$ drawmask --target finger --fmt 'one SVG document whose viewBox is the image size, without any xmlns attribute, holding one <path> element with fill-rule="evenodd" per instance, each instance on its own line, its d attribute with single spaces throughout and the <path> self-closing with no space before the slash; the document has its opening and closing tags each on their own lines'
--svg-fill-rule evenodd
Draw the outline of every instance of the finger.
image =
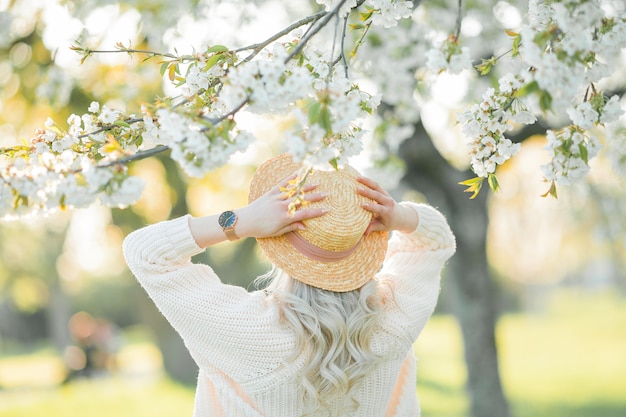
<svg viewBox="0 0 626 417">
<path fill-rule="evenodd" d="M 324 208 L 307 208 L 298 210 L 293 214 L 292 218 L 293 222 L 299 222 L 310 219 L 322 216 L 328 212 L 328 209 Z"/>
<path fill-rule="evenodd" d="M 377 220 L 373 220 L 367 227 L 365 233 L 364 231 L 365 236 L 369 235 L 372 232 L 378 231 L 382 231 L 386 230 L 383 224 Z"/>
<path fill-rule="evenodd" d="M 382 198 L 382 194 L 374 189 L 361 187 L 357 189 L 357 192 L 361 195 L 377 201 L 378 199 Z"/>
<path fill-rule="evenodd" d="M 294 222 L 280 229 L 275 235 L 276 236 L 280 236 L 286 233 L 287 233 L 299 230 L 305 230 L 305 225 L 300 222 Z"/>
<path fill-rule="evenodd" d="M 292 181 L 296 178 L 297 174 L 293 173 L 286 177 L 285 177 L 276 184 L 273 188 L 275 190 L 279 193 L 285 194 L 284 193 L 285 190 L 293 187 Z"/>
<path fill-rule="evenodd" d="M 304 193 L 308 193 L 312 191 L 317 188 L 319 184 L 305 184 L 302 190 Z"/>
<path fill-rule="evenodd" d="M 357 176 L 357 181 L 363 184 L 372 189 L 382 193 L 386 193 L 384 189 L 375 181 L 367 177 L 359 176 L 358 178 Z"/>
<path fill-rule="evenodd" d="M 296 178 L 297 174 L 296 172 L 295 172 L 283 178 L 278 184 L 279 187 L 285 187 L 289 185 L 289 182 Z"/>
<path fill-rule="evenodd" d="M 327 197 L 327 193 L 309 193 L 304 196 L 304 200 L 310 202 L 316 202 L 321 201 Z"/>
<path fill-rule="evenodd" d="M 374 215 L 381 216 L 385 213 L 386 208 L 383 206 L 379 204 L 371 203 L 363 203 L 362 206 L 364 209 L 374 214 Z"/>
<path fill-rule="evenodd" d="M 389 206 L 393 204 L 393 198 L 385 192 L 384 194 L 380 192 L 372 189 L 366 188 L 359 188 L 358 191 L 359 194 L 372 200 L 382 205 Z"/>
</svg>

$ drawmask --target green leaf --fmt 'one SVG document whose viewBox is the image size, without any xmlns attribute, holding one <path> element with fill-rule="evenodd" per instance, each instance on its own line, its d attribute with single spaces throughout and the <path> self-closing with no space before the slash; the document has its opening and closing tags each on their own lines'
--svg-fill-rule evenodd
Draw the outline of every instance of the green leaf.
<svg viewBox="0 0 626 417">
<path fill-rule="evenodd" d="M 319 122 L 321 110 L 321 103 L 318 102 L 314 102 L 309 108 L 308 115 L 310 124 L 315 124 Z"/>
<path fill-rule="evenodd" d="M 325 130 L 327 134 L 331 134 L 332 132 L 331 114 L 327 106 L 322 106 L 320 112 L 320 124 Z"/>
<path fill-rule="evenodd" d="M 515 57 L 519 55 L 519 48 L 521 44 L 522 40 L 521 35 L 518 34 L 514 39 L 513 41 L 512 50 L 512 57 Z"/>
<path fill-rule="evenodd" d="M 464 185 L 468 187 L 463 191 L 466 192 L 473 193 L 471 197 L 470 195 L 470 199 L 476 198 L 479 193 L 481 189 L 484 178 L 482 177 L 474 177 L 476 178 L 469 179 L 458 183 L 461 185 Z"/>
<path fill-rule="evenodd" d="M 577 146 L 579 147 L 580 155 L 583 160 L 587 165 L 588 163 L 588 151 L 586 146 L 582 143 L 581 143 Z"/>
<path fill-rule="evenodd" d="M 547 92 L 542 90 L 540 94 L 539 103 L 540 107 L 544 113 L 551 109 L 552 103 L 552 99 L 551 95 Z"/>
<path fill-rule="evenodd" d="M 557 199 L 557 193 L 556 184 L 553 180 L 551 183 L 551 185 L 547 192 L 541 195 L 541 197 L 544 197 L 551 196 L 556 199 Z"/>
<path fill-rule="evenodd" d="M 518 98 L 527 96 L 538 91 L 540 91 L 537 81 L 532 81 L 516 91 L 514 95 Z"/>
<path fill-rule="evenodd" d="M 223 45 L 214 45 L 210 47 L 207 50 L 208 53 L 218 53 L 230 51 L 228 50 L 230 49 Z"/>
<path fill-rule="evenodd" d="M 170 63 L 171 62 L 165 61 L 161 63 L 160 69 L 160 73 L 161 77 L 163 77 Z"/>
<path fill-rule="evenodd" d="M 117 120 L 112 124 L 120 127 L 124 127 L 128 128 L 131 126 L 128 123 L 122 120 Z"/>
<path fill-rule="evenodd" d="M 539 47 L 544 47 L 549 41 L 553 39 L 555 35 L 550 31 L 549 30 L 545 30 L 536 34 L 533 40 Z"/>
<path fill-rule="evenodd" d="M 495 192 L 497 192 L 499 189 L 499 183 L 495 174 L 491 173 L 489 174 L 488 175 L 488 183 L 491 189 Z"/>
<path fill-rule="evenodd" d="M 362 21 L 366 21 L 371 18 L 373 14 L 373 10 L 371 10 L 367 12 L 361 12 L 360 14 L 360 18 Z"/>
<path fill-rule="evenodd" d="M 220 54 L 221 53 L 217 53 L 208 58 L 204 68 L 204 72 L 208 70 L 212 67 L 218 62 L 224 58 L 224 55 Z"/>
<path fill-rule="evenodd" d="M 487 75 L 496 64 L 497 64 L 498 60 L 495 56 L 491 58 L 487 59 L 482 59 L 482 63 L 475 66 L 475 68 L 479 71 L 481 75 Z"/>
</svg>

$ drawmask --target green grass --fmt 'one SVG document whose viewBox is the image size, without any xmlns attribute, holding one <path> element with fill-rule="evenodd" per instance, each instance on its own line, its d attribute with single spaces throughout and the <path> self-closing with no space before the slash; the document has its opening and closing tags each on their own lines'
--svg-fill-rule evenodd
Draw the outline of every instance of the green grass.
<svg viewBox="0 0 626 417">
<path fill-rule="evenodd" d="M 466 371 L 461 359 L 463 355 L 461 334 L 456 320 L 448 316 L 435 316 L 427 325 L 415 346 L 415 351 L 417 356 L 418 380 L 417 391 L 421 404 L 423 417 L 456 417 L 465 416 L 468 404 L 464 386 L 466 378 Z"/>
<path fill-rule="evenodd" d="M 622 297 L 608 293 L 588 294 L 573 292 L 562 292 L 552 298 L 545 311 L 533 314 L 510 314 L 501 318 L 496 331 L 502 381 L 514 417 L 626 417 L 626 303 Z M 466 372 L 463 363 L 460 330 L 454 318 L 441 316 L 432 318 L 415 346 L 418 357 L 418 394 L 422 404 L 422 417 L 467 417 L 468 401 L 464 386 Z"/>
<path fill-rule="evenodd" d="M 611 294 L 587 294 L 567 293 L 553 298 L 546 310 L 540 313 L 506 315 L 499 321 L 497 332 L 502 380 L 514 417 L 626 417 L 626 302 Z M 150 363 L 161 366 L 154 347 L 143 342 L 129 346 L 122 352 L 121 362 L 132 369 L 113 377 L 89 381 L 76 381 L 58 388 L 54 384 L 60 360 L 49 351 L 29 355 L 0 358 L 0 384 L 12 378 L 13 387 L 0 392 L 0 417 L 124 417 L 147 416 L 153 417 L 192 416 L 193 389 L 175 384 L 153 371 L 149 379 Z M 430 321 L 416 345 L 418 357 L 418 392 L 424 417 L 467 417 L 468 401 L 464 386 L 466 375 L 462 357 L 462 342 L 457 322 L 449 316 L 437 316 Z M 30 375 L 31 383 L 25 386 L 26 377 L 18 377 L 26 373 Z"/>
<path fill-rule="evenodd" d="M 152 383 L 119 378 L 108 378 L 99 380 L 81 380 L 55 389 L 45 388 L 10 391 L 0 394 L 0 416 L 5 417 L 90 417 L 173 416 L 192 416 L 193 408 L 193 391 L 164 380 Z"/>
</svg>

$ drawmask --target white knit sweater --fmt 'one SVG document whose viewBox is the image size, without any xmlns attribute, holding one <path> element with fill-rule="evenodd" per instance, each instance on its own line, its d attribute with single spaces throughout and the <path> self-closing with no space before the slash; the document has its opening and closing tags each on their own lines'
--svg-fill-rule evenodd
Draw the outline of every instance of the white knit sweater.
<svg viewBox="0 0 626 417">
<path fill-rule="evenodd" d="M 193 239 L 186 216 L 146 227 L 130 234 L 124 241 L 124 253 L 129 267 L 163 314 L 181 336 L 199 368 L 194 417 L 302 417 L 302 389 L 296 379 L 302 362 L 283 363 L 295 349 L 294 334 L 286 325 L 280 322 L 277 304 L 269 303 L 264 291 L 248 292 L 244 288 L 223 284 L 209 266 L 191 263 L 190 257 L 202 251 Z M 372 350 L 388 357 L 362 384 L 356 398 L 361 406 L 353 416 L 381 417 L 386 416 L 407 417 L 420 416 L 415 387 L 415 362 L 412 346 L 435 308 L 440 287 L 440 273 L 445 261 L 455 252 L 455 239 L 444 217 L 430 206 L 408 203 L 419 212 L 419 225 L 412 234 L 392 233 L 385 262 L 376 279 L 390 283 L 395 302 L 385 304 L 383 322 L 372 341 Z"/>
</svg>

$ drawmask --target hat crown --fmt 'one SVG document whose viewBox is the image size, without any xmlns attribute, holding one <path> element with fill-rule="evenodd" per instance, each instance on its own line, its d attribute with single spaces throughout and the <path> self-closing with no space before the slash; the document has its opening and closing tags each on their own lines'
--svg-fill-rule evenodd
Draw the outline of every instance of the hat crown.
<svg viewBox="0 0 626 417">
<path fill-rule="evenodd" d="M 280 236 L 256 239 L 271 262 L 295 279 L 321 289 L 340 292 L 356 290 L 374 277 L 382 264 L 385 256 L 388 236 L 387 232 L 373 232 L 364 237 L 364 233 L 372 219 L 372 214 L 363 208 L 362 204 L 370 200 L 362 196 L 357 192 L 359 185 L 356 179 L 359 174 L 354 168 L 348 166 L 342 169 L 327 171 L 320 170 L 310 173 L 306 183 L 319 185 L 312 193 L 322 192 L 327 195 L 322 201 L 310 203 L 309 207 L 323 207 L 330 210 L 322 216 L 304 221 L 307 230 L 287 233 Z M 283 154 L 264 162 L 257 170 L 250 184 L 249 201 L 253 201 L 300 169 L 302 165 L 294 162 L 290 155 Z"/>
<path fill-rule="evenodd" d="M 323 207 L 329 210 L 325 215 L 304 221 L 306 229 L 298 232 L 303 238 L 313 245 L 324 250 L 340 252 L 351 249 L 358 244 L 371 220 L 372 214 L 361 207 L 368 200 L 357 192 L 358 185 L 356 179 L 358 172 L 349 166 L 335 171 L 315 171 L 306 181 L 312 184 L 318 184 L 317 188 L 311 192 L 327 194 L 323 201 L 310 203 L 310 207 Z"/>
</svg>

